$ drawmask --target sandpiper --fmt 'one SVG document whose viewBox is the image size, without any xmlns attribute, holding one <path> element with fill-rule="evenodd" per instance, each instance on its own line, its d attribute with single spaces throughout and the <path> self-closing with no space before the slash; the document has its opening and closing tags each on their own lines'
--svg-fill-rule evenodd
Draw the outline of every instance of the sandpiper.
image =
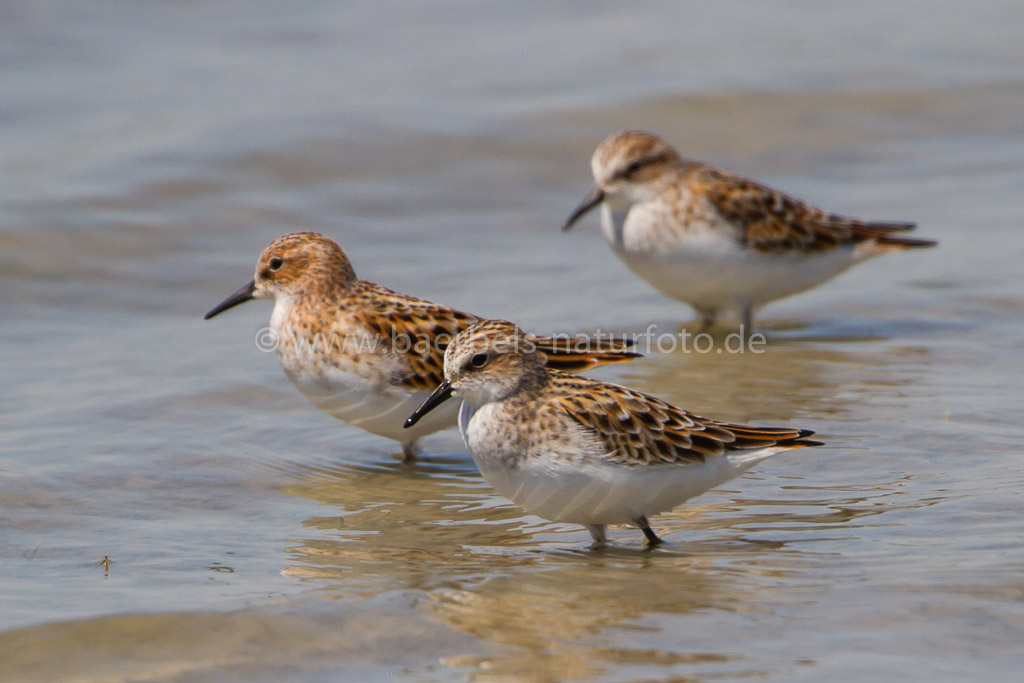
<svg viewBox="0 0 1024 683">
<path fill-rule="evenodd" d="M 705 328 L 712 326 L 722 311 L 737 311 L 747 334 L 751 334 L 754 310 L 769 302 L 807 290 L 836 276 L 854 264 L 891 251 L 934 246 L 936 241 L 904 237 L 916 224 L 904 222 L 869 222 L 832 214 L 736 174 L 681 157 L 675 149 L 653 134 L 628 130 L 608 137 L 597 147 L 590 161 L 596 188 L 572 213 L 562 228 L 567 231 L 587 212 L 600 205 L 602 231 L 612 249 L 632 271 L 664 294 L 687 303 L 698 312 Z"/>
<path fill-rule="evenodd" d="M 205 320 L 250 299 L 274 299 L 269 334 L 287 377 L 310 401 L 332 416 L 370 432 L 401 442 L 404 459 L 415 460 L 419 438 L 456 424 L 457 407 L 453 405 L 411 430 L 402 430 L 402 421 L 443 378 L 443 349 L 461 331 L 483 318 L 396 292 L 357 277 L 347 255 L 334 241 L 317 233 L 303 232 L 281 236 L 269 244 L 258 259 L 254 278 L 207 313 Z M 607 363 L 624 362 L 640 356 L 627 350 L 629 343 L 615 339 L 529 337 L 553 367 L 576 371 Z"/>
<path fill-rule="evenodd" d="M 618 385 L 567 374 L 545 366 L 543 358 L 516 325 L 506 321 L 484 321 L 462 331 L 444 353 L 444 380 L 404 424 L 410 428 L 452 396 L 463 400 L 458 422 L 465 442 L 483 477 L 501 494 L 529 512 L 553 521 L 580 524 L 588 528 L 595 546 L 605 545 L 607 524 L 633 524 L 641 529 L 650 548 L 662 542 L 649 525 L 649 518 L 729 480 L 777 452 L 821 444 L 807 439 L 813 432 L 805 429 L 744 426 L 703 418 L 653 397 Z"/>
</svg>

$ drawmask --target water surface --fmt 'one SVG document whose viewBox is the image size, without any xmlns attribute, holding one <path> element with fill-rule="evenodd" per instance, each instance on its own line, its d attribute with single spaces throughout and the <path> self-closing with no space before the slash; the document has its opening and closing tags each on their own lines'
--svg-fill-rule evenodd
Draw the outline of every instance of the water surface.
<svg viewBox="0 0 1024 683">
<path fill-rule="evenodd" d="M 0 425 L 0 677 L 9 680 L 416 680 L 961 679 L 1013 680 L 1024 663 L 1021 376 L 1024 341 L 1020 196 L 1024 196 L 1024 8 L 993 0 L 944 9 L 927 2 L 646 4 L 448 2 L 426 6 L 309 2 L 294 6 L 224 0 L 206 3 L 44 2 L 0 5 L 0 289 Z M 645 554 L 636 530 L 613 529 L 614 547 L 591 553 L 586 531 L 525 515 L 488 489 L 452 431 L 427 440 L 428 460 L 410 467 L 393 460 L 394 445 L 337 422 L 308 405 L 253 341 L 270 308 L 258 301 L 205 323 L 200 315 L 248 279 L 261 247 L 278 234 L 312 228 L 339 240 L 362 276 L 403 291 L 543 331 L 679 329 L 691 314 L 632 276 L 607 249 L 592 217 L 566 236 L 557 228 L 589 185 L 587 158 L 600 138 L 625 126 L 655 129 L 687 154 L 756 177 L 830 209 L 866 217 L 916 220 L 941 248 L 878 259 L 813 292 L 766 309 L 767 351 L 761 355 L 654 353 L 639 362 L 594 372 L 718 418 L 813 427 L 829 447 L 788 453 L 655 521 L 667 547 Z"/>
</svg>

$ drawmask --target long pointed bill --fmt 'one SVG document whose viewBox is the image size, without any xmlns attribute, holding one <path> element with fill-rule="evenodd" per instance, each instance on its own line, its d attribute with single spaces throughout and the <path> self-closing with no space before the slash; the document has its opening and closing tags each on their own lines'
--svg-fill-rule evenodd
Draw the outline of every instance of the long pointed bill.
<svg viewBox="0 0 1024 683">
<path fill-rule="evenodd" d="M 251 281 L 225 299 L 204 315 L 204 320 L 208 320 L 222 312 L 254 298 L 253 294 L 255 289 L 255 280 Z"/>
<path fill-rule="evenodd" d="M 604 191 L 599 188 L 595 188 L 575 209 L 562 227 L 562 231 L 567 231 L 584 215 L 604 201 L 605 197 Z"/>
<path fill-rule="evenodd" d="M 404 423 L 404 428 L 409 428 L 413 426 L 423 417 L 432 410 L 452 396 L 452 389 L 450 381 L 445 379 L 410 416 Z"/>
</svg>

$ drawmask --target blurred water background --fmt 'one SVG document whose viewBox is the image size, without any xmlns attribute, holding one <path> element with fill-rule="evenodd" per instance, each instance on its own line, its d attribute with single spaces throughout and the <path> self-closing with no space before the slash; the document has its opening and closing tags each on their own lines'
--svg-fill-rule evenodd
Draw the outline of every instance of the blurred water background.
<svg viewBox="0 0 1024 683">
<path fill-rule="evenodd" d="M 210 2 L 0 1 L 0 679 L 13 681 L 542 680 L 842 679 L 1015 680 L 1024 664 L 1024 518 L 1022 444 L 1024 112 L 1024 4 L 1008 1 L 622 3 L 453 0 L 429 3 L 214 1 Z M 588 155 L 605 135 L 626 126 L 653 129 L 689 155 L 757 178 L 829 209 L 868 218 L 916 220 L 941 248 L 880 258 L 817 290 L 764 310 L 769 347 L 764 355 L 656 353 L 636 363 L 595 372 L 716 418 L 811 427 L 830 445 L 775 457 L 746 476 L 655 521 L 669 546 L 644 554 L 636 531 L 614 530 L 612 549 L 589 553 L 586 531 L 525 515 L 489 490 L 452 430 L 427 440 L 429 461 L 408 468 L 393 460 L 395 445 L 335 421 L 306 402 L 253 340 L 271 307 L 258 301 L 206 323 L 201 314 L 248 279 L 262 246 L 278 235 L 306 228 L 326 233 L 347 249 L 359 275 L 399 290 L 543 331 L 678 329 L 692 314 L 636 279 L 610 254 L 592 216 L 567 236 L 557 228 L 590 185 Z"/>
</svg>

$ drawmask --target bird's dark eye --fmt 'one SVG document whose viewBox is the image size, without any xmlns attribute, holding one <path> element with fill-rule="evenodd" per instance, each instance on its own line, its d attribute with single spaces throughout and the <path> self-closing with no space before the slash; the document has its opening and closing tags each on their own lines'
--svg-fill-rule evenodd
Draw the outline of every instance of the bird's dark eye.
<svg viewBox="0 0 1024 683">
<path fill-rule="evenodd" d="M 470 365 L 475 368 L 482 368 L 487 365 L 490 358 L 486 353 L 478 353 L 473 356 L 470 360 Z"/>
<path fill-rule="evenodd" d="M 626 168 L 624 172 L 624 176 L 629 176 L 634 174 L 638 172 L 644 166 L 644 162 L 642 160 L 638 160 L 630 163 Z"/>
<path fill-rule="evenodd" d="M 278 257 L 273 257 L 268 261 L 268 265 L 271 271 L 277 272 L 283 266 L 284 262 L 282 258 Z"/>
</svg>

